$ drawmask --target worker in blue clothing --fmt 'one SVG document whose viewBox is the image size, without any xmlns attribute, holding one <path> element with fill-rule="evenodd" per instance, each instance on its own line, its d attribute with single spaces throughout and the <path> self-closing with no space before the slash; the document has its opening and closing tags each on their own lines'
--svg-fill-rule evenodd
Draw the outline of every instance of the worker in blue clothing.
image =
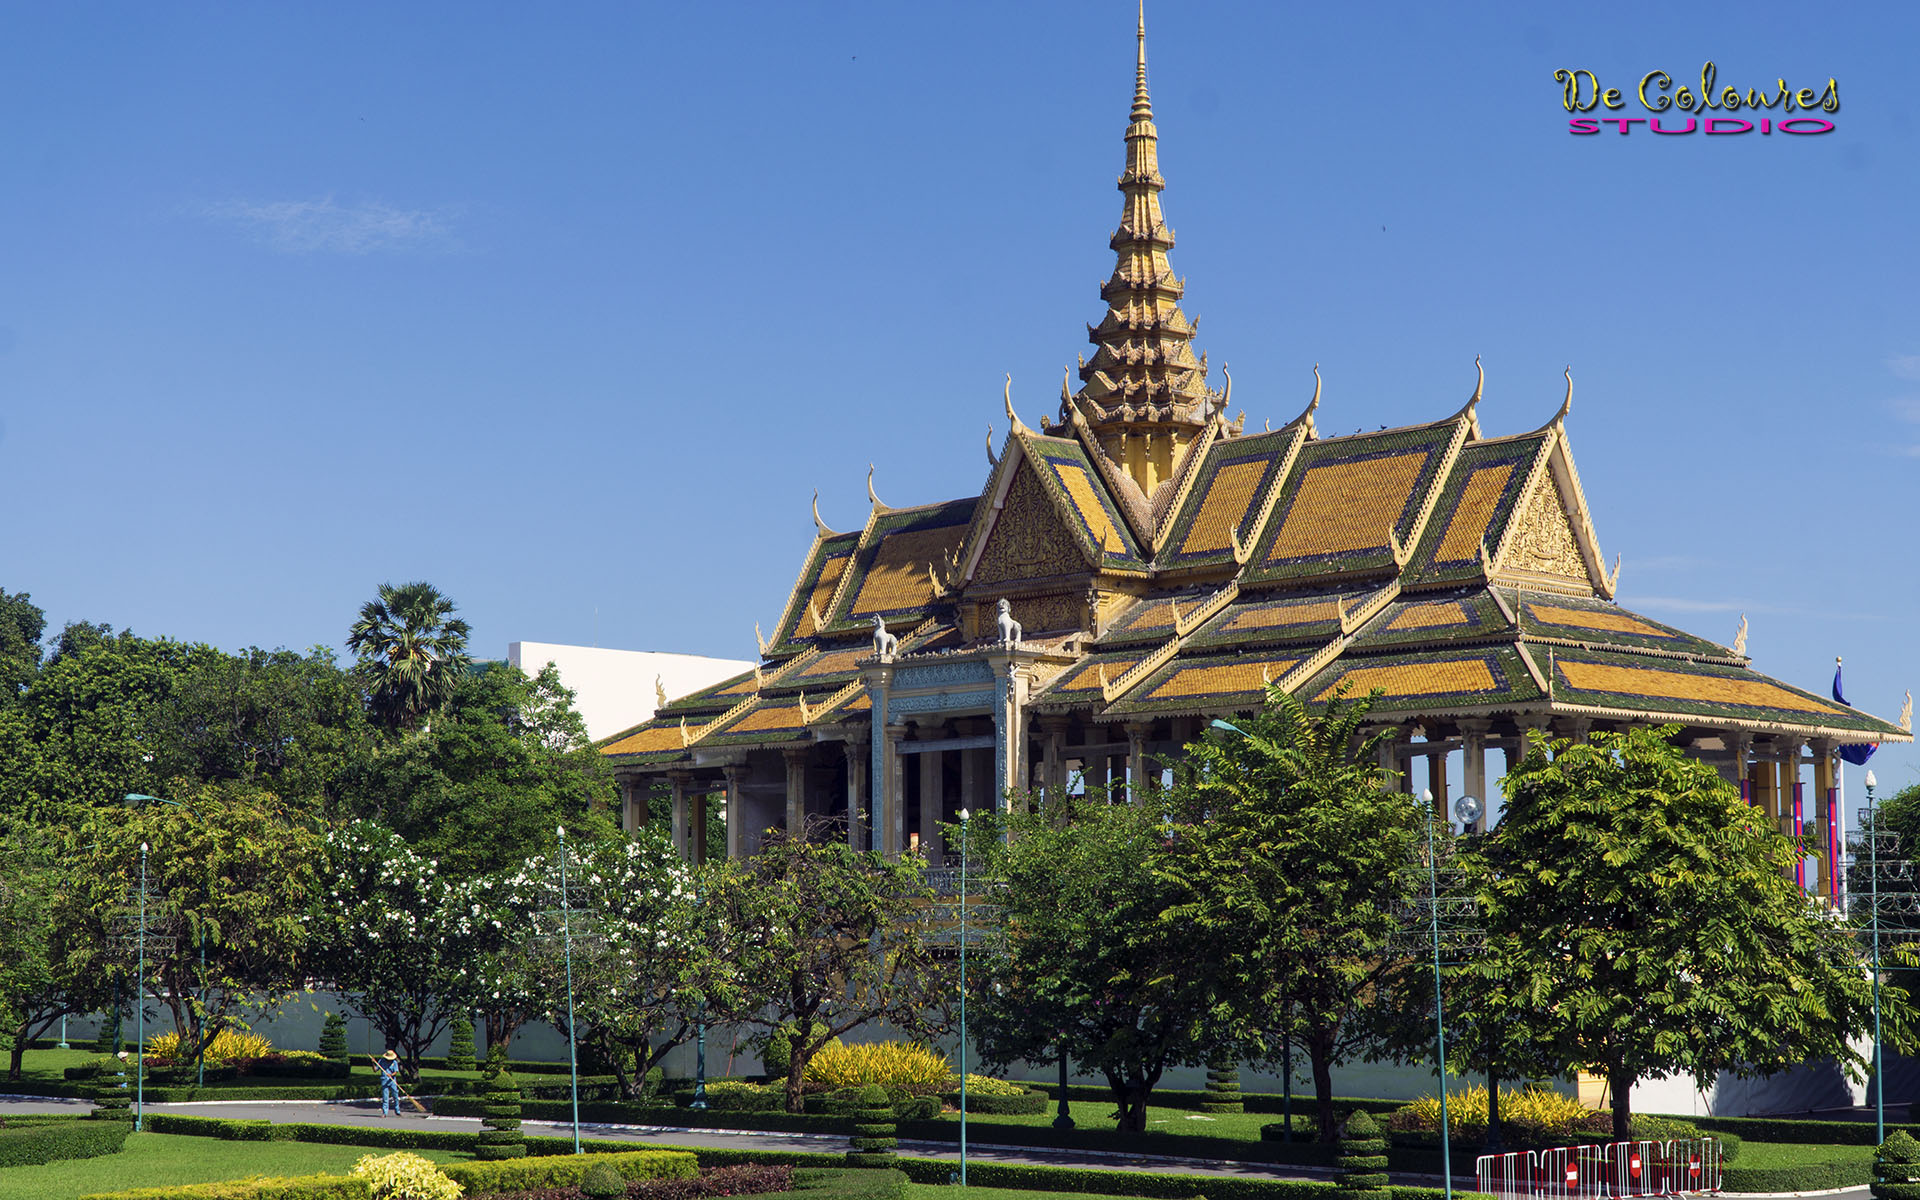
<svg viewBox="0 0 1920 1200">
<path fill-rule="evenodd" d="M 400 1063 L 394 1050 L 388 1049 L 382 1058 L 378 1059 L 375 1064 L 380 1077 L 381 1101 L 381 1116 L 399 1115 L 399 1079 Z"/>
</svg>

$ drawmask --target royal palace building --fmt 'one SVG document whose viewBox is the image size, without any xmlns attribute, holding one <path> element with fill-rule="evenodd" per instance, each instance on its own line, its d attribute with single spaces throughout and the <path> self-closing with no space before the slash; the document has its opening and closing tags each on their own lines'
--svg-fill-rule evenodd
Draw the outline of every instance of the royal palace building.
<svg viewBox="0 0 1920 1200">
<path fill-rule="evenodd" d="M 941 822 L 1093 782 L 1123 792 L 1153 777 L 1214 719 L 1258 709 L 1270 684 L 1309 700 L 1381 691 L 1371 715 L 1398 731 L 1385 766 L 1423 776 L 1444 801 L 1450 761 L 1459 763 L 1457 787 L 1484 798 L 1490 749 L 1516 758 L 1530 730 L 1577 738 L 1595 730 L 1674 722 L 1681 740 L 1783 823 L 1836 846 L 1834 768 L 1841 745 L 1911 739 L 1911 703 L 1897 726 L 1756 672 L 1744 652 L 1744 631 L 1727 647 L 1621 608 L 1581 487 L 1567 429 L 1573 390 L 1541 428 L 1489 437 L 1477 419 L 1478 385 L 1457 410 L 1422 425 L 1327 437 L 1315 425 L 1320 393 L 1278 428 L 1250 431 L 1230 412 L 1231 378 L 1216 390 L 1181 307 L 1185 284 L 1171 269 L 1142 23 L 1111 275 L 1075 388 L 1063 381 L 1057 413 L 1031 429 L 1005 404 L 1011 427 L 981 494 L 908 509 L 873 502 L 863 528 L 836 532 L 819 521 L 782 614 L 752 671 L 666 703 L 652 720 L 600 744 L 622 784 L 628 824 L 644 819 L 650 789 L 671 786 L 675 843 L 703 857 L 707 805 L 724 795 L 728 855 L 751 854 L 770 828 L 942 861 Z M 1831 888 L 1827 855 L 1810 887 Z"/>
</svg>

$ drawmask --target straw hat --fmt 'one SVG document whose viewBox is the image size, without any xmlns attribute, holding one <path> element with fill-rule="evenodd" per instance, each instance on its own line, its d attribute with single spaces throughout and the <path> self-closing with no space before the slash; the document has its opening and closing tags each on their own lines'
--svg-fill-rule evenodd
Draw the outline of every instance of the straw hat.
<svg viewBox="0 0 1920 1200">
<path fill-rule="evenodd" d="M 382 1056 L 386 1059 L 392 1060 L 397 1058 L 395 1051 L 389 1048 Z"/>
</svg>

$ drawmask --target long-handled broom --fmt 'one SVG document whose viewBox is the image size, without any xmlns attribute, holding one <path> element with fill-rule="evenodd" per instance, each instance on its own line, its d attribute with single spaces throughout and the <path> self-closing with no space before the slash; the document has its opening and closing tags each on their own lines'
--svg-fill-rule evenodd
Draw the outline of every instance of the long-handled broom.
<svg viewBox="0 0 1920 1200">
<path fill-rule="evenodd" d="M 429 1110 L 409 1092 L 398 1084 L 398 1077 L 396 1073 L 395 1079 L 397 1091 L 423 1115 L 430 1115 Z M 370 1053 L 367 1056 L 376 1069 L 377 1074 L 380 1070 L 379 1060 Z"/>
</svg>

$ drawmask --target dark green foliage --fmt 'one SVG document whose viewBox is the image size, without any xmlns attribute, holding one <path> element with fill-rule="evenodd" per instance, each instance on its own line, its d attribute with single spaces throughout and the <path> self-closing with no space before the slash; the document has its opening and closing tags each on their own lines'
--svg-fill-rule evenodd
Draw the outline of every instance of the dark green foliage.
<svg viewBox="0 0 1920 1200">
<path fill-rule="evenodd" d="M 448 1068 L 457 1071 L 469 1071 L 475 1069 L 474 1027 L 470 1019 L 463 1016 L 454 1019 L 450 1024 L 450 1038 L 447 1059 Z"/>
<path fill-rule="evenodd" d="M 340 1014 L 329 1012 L 326 1018 L 318 1046 L 318 1053 L 335 1062 L 348 1062 L 350 1057 L 346 1034 L 346 1021 Z"/>
<path fill-rule="evenodd" d="M 966 1110 L 971 1113 L 985 1115 L 1030 1115 L 1046 1111 L 1050 1102 L 1049 1094 L 1036 1090 L 1030 1090 L 1018 1095 L 985 1095 L 970 1091 L 966 1098 Z M 960 1096 L 957 1089 L 942 1094 L 939 1100 L 957 1109 L 960 1107 Z M 1111 1093 L 1100 1096 L 1101 1100 L 1111 1100 Z M 904 1113 L 902 1119 L 910 1119 Z"/>
<path fill-rule="evenodd" d="M 491 1076 L 483 1107 L 482 1131 L 474 1150 L 477 1160 L 488 1161 L 523 1157 L 527 1152 L 525 1137 L 521 1132 L 521 1105 L 519 1088 L 512 1074 L 503 1069 Z"/>
<path fill-rule="evenodd" d="M 1385 1200 L 1388 1181 L 1385 1136 L 1379 1124 L 1366 1112 L 1356 1112 L 1349 1116 L 1339 1129 L 1340 1156 L 1335 1162 L 1340 1171 L 1336 1200 Z"/>
<path fill-rule="evenodd" d="M 115 1120 L 104 1122 L 80 1122 L 0 1128 L 0 1169 L 36 1165 L 69 1159 L 89 1158 L 120 1152 L 131 1129 L 131 1122 Z"/>
<path fill-rule="evenodd" d="M 1873 1167 L 1870 1162 L 1814 1162 L 1791 1166 L 1771 1167 L 1728 1166 L 1723 1171 L 1723 1193 L 1789 1193 L 1865 1187 L 1871 1184 Z M 1895 1200 L 1895 1195 L 1912 1197 L 1907 1193 L 1897 1193 L 1886 1198 Z M 1911 1195 L 1920 1195 L 1919 1188 Z"/>
<path fill-rule="evenodd" d="M 99 1028 L 95 1048 L 101 1055 L 116 1055 L 122 1048 L 122 1014 L 117 1007 L 112 1007 L 106 1014 Z"/>
<path fill-rule="evenodd" d="M 1920 1200 L 1920 1143 L 1905 1131 L 1896 1131 L 1876 1148 L 1870 1189 L 1875 1200 Z"/>
<path fill-rule="evenodd" d="M 598 1162 L 589 1165 L 582 1174 L 578 1186 L 583 1196 L 591 1200 L 611 1200 L 626 1195 L 627 1180 L 614 1165 L 606 1162 Z"/>
<path fill-rule="evenodd" d="M 1761 1074 L 1821 1056 L 1858 1066 L 1864 1061 L 1850 1039 L 1872 1022 L 1872 987 L 1861 970 L 1853 931 L 1810 904 L 1792 877 L 1802 851 L 1709 766 L 1674 745 L 1675 726 L 1593 734 L 1586 742 L 1532 737 L 1526 758 L 1505 776 L 1506 814 L 1465 861 L 1489 937 L 1477 967 L 1500 984 L 1482 995 L 1507 998 L 1489 1014 L 1513 1040 L 1531 1043 L 1558 1068 L 1587 1070 L 1609 1080 L 1615 1140 L 1629 1137 L 1631 1085 L 1643 1078 L 1685 1072 L 1704 1078 L 1722 1070 Z M 1896 1031 L 1904 1031 L 1911 1010 L 1903 988 L 1888 985 L 1881 1006 Z"/>
<path fill-rule="evenodd" d="M 115 1057 L 106 1061 L 95 1076 L 95 1083 L 88 1090 L 88 1097 L 94 1100 L 95 1107 L 90 1115 L 97 1120 L 131 1121 L 135 1082 L 127 1065 Z"/>
<path fill-rule="evenodd" d="M 800 1027 L 798 1021 L 789 1021 L 776 1026 L 766 1034 L 761 1054 L 766 1077 L 771 1081 L 784 1081 L 788 1076 L 791 1063 L 792 1039 Z M 823 1041 L 831 1036 L 829 1028 L 823 1023 L 815 1021 L 813 1025 L 813 1039 Z"/>
<path fill-rule="evenodd" d="M 1238 1066 L 1230 1053 L 1216 1053 L 1209 1061 L 1207 1074 L 1206 1099 L 1201 1102 L 1201 1111 L 1209 1113 L 1239 1113 L 1245 1111 L 1240 1085 Z"/>
<path fill-rule="evenodd" d="M 852 1115 L 854 1124 L 847 1161 L 852 1166 L 867 1167 L 886 1166 L 898 1160 L 894 1151 L 897 1145 L 895 1117 L 891 1099 L 882 1087 L 869 1085 L 858 1090 Z"/>
</svg>

